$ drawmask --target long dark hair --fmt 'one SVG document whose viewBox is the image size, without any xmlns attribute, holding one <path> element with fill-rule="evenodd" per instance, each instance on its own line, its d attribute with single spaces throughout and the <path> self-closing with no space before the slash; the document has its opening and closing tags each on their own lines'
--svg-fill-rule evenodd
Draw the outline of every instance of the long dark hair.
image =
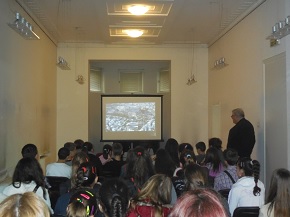
<svg viewBox="0 0 290 217">
<path fill-rule="evenodd" d="M 130 153 L 130 158 L 128 162 L 127 171 L 127 178 L 131 179 L 134 183 L 134 184 L 137 189 L 141 189 L 142 185 L 153 175 L 155 174 L 154 168 L 153 165 L 150 154 L 142 147 L 138 146 L 139 147 L 134 148 L 131 154 Z"/>
<path fill-rule="evenodd" d="M 171 158 L 168 152 L 164 149 L 159 149 L 156 153 L 155 166 L 154 164 L 156 173 L 163 174 L 168 175 L 166 176 L 172 177 L 174 172 L 176 168 L 176 166 L 172 159 Z"/>
<path fill-rule="evenodd" d="M 43 196 L 45 200 L 46 198 L 45 183 L 45 179 L 43 173 L 43 171 L 39 163 L 35 158 L 29 157 L 25 157 L 18 161 L 18 162 L 14 171 L 13 177 L 12 180 L 12 185 L 16 188 L 20 188 L 20 187 L 22 183 L 27 184 L 31 183 L 33 181 L 35 182 L 37 186 L 41 187 L 43 191 Z"/>
<path fill-rule="evenodd" d="M 259 179 L 260 171 L 260 163 L 256 160 L 251 160 L 251 158 L 245 157 L 240 159 L 239 158 L 237 165 L 241 170 L 242 168 L 246 176 L 253 176 L 254 178 L 255 185 L 253 191 L 254 196 L 260 195 L 261 189 L 262 188 L 259 188 L 257 184 Z"/>
<path fill-rule="evenodd" d="M 274 171 L 272 175 L 268 196 L 266 200 L 266 203 L 270 203 L 270 205 L 268 209 L 268 216 L 274 207 L 274 215 L 275 217 L 279 217 L 290 216 L 290 172 L 286 169 L 282 168 Z"/>
<path fill-rule="evenodd" d="M 126 216 L 129 200 L 129 193 L 127 185 L 121 180 L 116 178 L 112 178 L 114 179 L 109 179 L 104 182 L 101 187 L 99 191 L 99 202 L 102 208 L 104 213 L 111 217 L 122 217 Z"/>
<path fill-rule="evenodd" d="M 178 168 L 180 166 L 179 155 L 178 157 L 179 149 L 179 145 L 177 141 L 173 138 L 169 138 L 166 143 L 165 145 L 165 149 L 170 155 L 172 159 L 175 163 Z"/>
<path fill-rule="evenodd" d="M 218 149 L 214 148 L 215 147 L 211 147 L 207 149 L 205 159 L 205 164 L 210 163 L 212 166 L 212 170 L 216 172 L 219 171 L 221 163 L 222 163 L 218 155 Z"/>
</svg>

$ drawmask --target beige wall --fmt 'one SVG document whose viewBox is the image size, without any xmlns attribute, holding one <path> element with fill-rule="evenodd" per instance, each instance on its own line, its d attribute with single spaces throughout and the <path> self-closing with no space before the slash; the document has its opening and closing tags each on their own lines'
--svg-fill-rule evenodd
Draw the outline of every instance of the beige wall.
<svg viewBox="0 0 290 217">
<path fill-rule="evenodd" d="M 226 147 L 228 131 L 233 125 L 232 121 L 230 117 L 232 109 L 239 107 L 243 108 L 245 112 L 246 118 L 250 120 L 254 126 L 257 140 L 254 152 L 251 158 L 258 159 L 262 164 L 262 170 L 264 170 L 264 153 L 265 149 L 264 132 L 264 77 L 263 60 L 278 54 L 284 52 L 287 44 L 289 44 L 289 36 L 282 39 L 280 45 L 272 48 L 269 45 L 269 41 L 265 38 L 271 33 L 272 27 L 278 20 L 283 20 L 290 14 L 289 5 L 285 7 L 285 0 L 268 0 L 247 17 L 243 20 L 226 35 L 209 48 L 209 68 L 212 68 L 215 60 L 224 57 L 229 65 L 221 70 L 209 70 L 209 106 L 220 104 L 221 111 L 220 114 L 221 119 L 220 128 L 220 134 L 223 142 L 223 146 Z M 209 113 L 210 126 L 213 115 Z M 209 137 L 212 133 L 210 127 Z"/>
<path fill-rule="evenodd" d="M 15 166 L 21 156 L 21 148 L 28 143 L 32 143 L 37 144 L 40 154 L 50 152 L 55 153 L 56 130 L 56 65 L 56 47 L 40 30 L 33 22 L 26 13 L 22 11 L 14 1 L 4 0 L 0 2 L 0 23 L 1 27 L 0 36 L 1 40 L 0 45 L 0 110 L 0 160 L 2 165 L 5 165 L 9 172 L 13 172 Z M 15 18 L 14 11 L 19 12 L 31 23 L 35 26 L 35 32 L 40 36 L 41 40 L 27 40 L 23 38 L 8 26 L 7 23 L 14 22 Z M 47 162 L 55 158 L 47 158 Z"/>
<path fill-rule="evenodd" d="M 88 60 L 171 60 L 171 137 L 176 138 L 180 142 L 188 142 L 194 144 L 199 140 L 207 141 L 208 121 L 207 117 L 208 109 L 207 101 L 208 96 L 207 77 L 207 48 L 203 47 L 195 47 L 195 66 L 197 83 L 190 86 L 186 85 L 187 80 L 190 75 L 190 67 L 191 61 L 190 57 L 192 52 L 191 48 L 178 46 L 179 47 L 121 47 L 99 46 L 92 44 L 81 45 L 63 44 L 58 47 L 58 55 L 63 56 L 71 64 L 71 71 L 63 71 L 58 69 L 58 98 L 57 145 L 60 146 L 67 141 L 72 141 L 77 138 L 88 139 Z M 79 73 L 85 76 L 86 82 L 82 86 L 74 80 Z"/>
<path fill-rule="evenodd" d="M 78 138 L 88 140 L 88 60 L 171 60 L 171 136 L 176 138 L 180 142 L 189 142 L 193 144 L 200 140 L 207 141 L 208 137 L 213 136 L 212 129 L 212 105 L 219 105 L 215 112 L 215 119 L 219 124 L 213 133 L 220 135 L 225 147 L 229 128 L 233 126 L 230 117 L 230 113 L 233 108 L 240 107 L 244 108 L 247 117 L 253 124 L 256 131 L 257 143 L 253 156 L 263 162 L 264 152 L 264 101 L 263 60 L 286 51 L 286 61 L 289 60 L 290 36 L 283 38 L 279 46 L 270 48 L 269 41 L 265 39 L 270 33 L 272 27 L 278 20 L 282 20 L 290 14 L 290 4 L 288 0 L 268 0 L 208 49 L 204 47 L 195 47 L 195 74 L 198 82 L 190 86 L 185 85 L 190 74 L 191 52 L 190 48 L 180 46 L 118 47 L 89 44 L 59 44 L 57 51 L 55 46 L 36 25 L 35 31 L 42 37 L 39 41 L 26 41 L 6 25 L 14 20 L 14 10 L 22 12 L 14 1 L 6 0 L 0 2 L 1 35 L 0 70 L 1 77 L 0 82 L 0 153 L 6 153 L 0 159 L 0 165 L 12 170 L 20 156 L 20 150 L 23 145 L 30 142 L 38 145 L 41 153 L 48 151 L 52 153 L 47 162 L 55 159 L 57 149 L 68 141 L 72 141 Z M 217 71 L 211 70 L 214 60 L 224 56 L 229 64 L 226 68 Z M 56 60 L 59 55 L 65 58 L 70 64 L 71 70 L 65 71 L 55 67 Z M 75 80 L 80 73 L 86 80 L 84 84 L 80 85 Z M 286 67 L 287 73 L 287 83 L 289 85 L 290 61 L 287 61 Z M 285 117 L 290 124 L 290 108 Z M 287 84 L 287 94 L 290 95 L 290 88 Z M 287 103 L 289 109 L 290 102 L 289 96 Z M 290 140 L 288 134 L 288 148 Z"/>
</svg>

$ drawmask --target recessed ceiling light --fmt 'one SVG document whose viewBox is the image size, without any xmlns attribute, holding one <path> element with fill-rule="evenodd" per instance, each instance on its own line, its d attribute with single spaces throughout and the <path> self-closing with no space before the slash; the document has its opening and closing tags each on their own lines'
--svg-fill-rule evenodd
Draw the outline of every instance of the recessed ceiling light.
<svg viewBox="0 0 290 217">
<path fill-rule="evenodd" d="M 128 10 L 131 14 L 136 15 L 142 15 L 146 13 L 149 9 L 149 7 L 145 5 L 132 5 L 128 7 Z"/>
<path fill-rule="evenodd" d="M 124 30 L 125 33 L 129 36 L 135 38 L 139 37 L 143 34 L 143 30 L 134 29 L 130 29 L 128 30 Z"/>
</svg>

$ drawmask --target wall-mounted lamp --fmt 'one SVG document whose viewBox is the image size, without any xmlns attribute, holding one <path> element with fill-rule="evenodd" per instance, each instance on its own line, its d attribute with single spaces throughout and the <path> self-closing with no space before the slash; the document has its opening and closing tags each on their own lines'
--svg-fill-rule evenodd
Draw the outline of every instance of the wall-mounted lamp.
<svg viewBox="0 0 290 217">
<path fill-rule="evenodd" d="M 13 23 L 8 23 L 9 28 L 10 27 L 22 36 L 23 38 L 32 40 L 39 39 L 41 38 L 33 31 L 33 27 L 25 18 L 20 15 L 17 11 L 15 15 L 16 19 Z"/>
<path fill-rule="evenodd" d="M 84 84 L 85 79 L 84 78 L 82 75 L 78 75 L 76 81 L 80 84 Z"/>
<path fill-rule="evenodd" d="M 192 74 L 188 79 L 186 84 L 189 85 L 191 85 L 197 82 L 194 75 Z"/>
<path fill-rule="evenodd" d="M 270 35 L 265 39 L 274 40 L 280 39 L 290 34 L 290 16 L 287 16 L 284 21 L 280 21 L 277 23 L 272 27 L 272 31 L 271 35 Z"/>
<path fill-rule="evenodd" d="M 70 69 L 69 65 L 65 59 L 59 56 L 57 64 L 57 66 L 63 70 L 70 70 Z"/>
<path fill-rule="evenodd" d="M 226 58 L 222 57 L 221 58 L 215 61 L 214 64 L 214 65 L 213 69 L 216 69 L 217 70 L 222 68 L 228 66 L 228 64 L 226 64 L 225 59 Z"/>
</svg>

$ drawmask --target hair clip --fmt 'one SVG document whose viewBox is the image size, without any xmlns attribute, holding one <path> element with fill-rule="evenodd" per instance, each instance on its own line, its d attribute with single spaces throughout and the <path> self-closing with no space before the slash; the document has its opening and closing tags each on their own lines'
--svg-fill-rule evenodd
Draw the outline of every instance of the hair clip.
<svg viewBox="0 0 290 217">
<path fill-rule="evenodd" d="M 143 154 L 141 152 L 137 152 L 137 155 L 140 156 Z"/>
<path fill-rule="evenodd" d="M 96 168 L 94 167 L 92 167 L 92 173 L 95 174 L 96 172 Z"/>
<path fill-rule="evenodd" d="M 92 215 L 96 212 L 94 212 L 95 208 L 94 204 L 91 209 L 90 215 Z"/>
<path fill-rule="evenodd" d="M 94 196 L 91 192 L 87 191 L 85 192 L 93 197 Z"/>
<path fill-rule="evenodd" d="M 90 214 L 90 207 L 88 206 L 86 206 L 86 213 L 88 217 Z"/>
<path fill-rule="evenodd" d="M 244 162 L 240 162 L 240 168 L 243 169 L 244 167 Z"/>
<path fill-rule="evenodd" d="M 81 193 L 80 195 L 86 199 L 89 200 L 90 198 L 91 197 L 85 194 Z"/>
</svg>

